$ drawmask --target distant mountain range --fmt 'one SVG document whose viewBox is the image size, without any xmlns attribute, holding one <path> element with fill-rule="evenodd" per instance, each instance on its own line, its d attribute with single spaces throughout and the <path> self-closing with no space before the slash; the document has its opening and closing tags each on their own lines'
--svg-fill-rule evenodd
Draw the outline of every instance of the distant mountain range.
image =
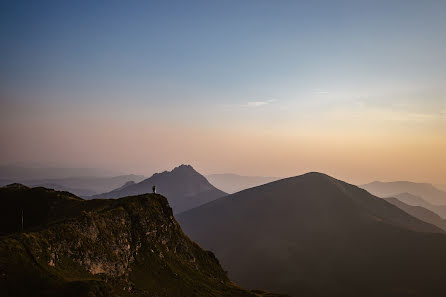
<svg viewBox="0 0 446 297">
<path fill-rule="evenodd" d="M 435 187 L 431 184 L 425 183 L 417 183 L 405 181 L 389 182 L 384 182 L 376 181 L 371 183 L 359 186 L 362 188 L 367 190 L 372 194 L 382 198 L 387 197 L 392 197 L 399 194 L 404 193 L 409 193 L 420 197 L 427 202 L 431 204 L 442 205 L 446 205 L 446 192 L 442 191 Z"/>
<path fill-rule="evenodd" d="M 439 189 L 443 191 L 446 191 L 446 185 L 444 184 L 435 184 L 434 186 Z"/>
<path fill-rule="evenodd" d="M 246 189 L 267 183 L 280 179 L 281 178 L 275 177 L 249 176 L 244 176 L 228 173 L 223 174 L 215 174 L 207 175 L 206 177 L 209 181 L 212 184 L 218 188 L 228 193 L 234 193 Z"/>
<path fill-rule="evenodd" d="M 3 236 L 0 237 L 0 296 L 85 297 L 133 296 L 137 297 L 158 296 L 174 297 L 195 296 L 224 297 L 273 297 L 277 295 L 261 291 L 248 291 L 240 288 L 230 281 L 213 253 L 204 250 L 185 236 L 175 219 L 166 198 L 157 194 L 149 194 L 119 199 L 84 200 L 69 193 L 39 188 L 31 189 L 22 185 L 14 184 L 0 188 L 0 231 Z M 21 228 L 21 217 L 22 209 L 24 216 L 24 233 L 17 233 Z"/>
<path fill-rule="evenodd" d="M 435 213 L 444 219 L 446 219 L 446 205 L 436 205 L 426 202 L 425 200 L 418 196 L 413 195 L 409 193 L 401 193 L 393 196 L 398 199 L 400 201 L 411 206 L 420 206 Z"/>
<path fill-rule="evenodd" d="M 96 176 L 107 177 L 119 175 L 114 172 L 109 171 L 100 169 L 92 168 L 79 168 L 57 167 L 26 166 L 10 165 L 0 165 L 0 179 L 7 180 L 23 181 L 24 180 L 49 179 L 59 179 L 72 177 L 89 176 Z"/>
<path fill-rule="evenodd" d="M 138 175 L 121 175 L 123 176 L 103 177 L 86 176 L 76 177 L 38 179 L 30 179 L 26 180 L 16 179 L 6 179 L 0 180 L 0 186 L 7 185 L 13 183 L 20 183 L 32 187 L 42 186 L 43 187 L 50 188 L 61 191 L 67 191 L 82 197 L 85 197 L 113 190 L 123 185 L 128 182 L 138 182 L 144 179 L 144 176 Z"/>
<path fill-rule="evenodd" d="M 384 198 L 385 200 L 401 209 L 407 213 L 423 221 L 431 224 L 436 226 L 440 228 L 444 231 L 446 231 L 446 220 L 441 217 L 436 213 L 432 211 L 421 206 L 416 206 L 407 204 L 401 201 L 397 198 Z"/>
<path fill-rule="evenodd" d="M 213 186 L 206 178 L 196 171 L 189 165 L 182 165 L 175 168 L 171 171 L 166 171 L 154 174 L 153 176 L 138 183 L 126 185 L 110 192 L 96 195 L 89 198 L 119 198 L 123 197 L 143 194 L 152 192 L 152 187 L 156 185 L 156 191 L 161 194 L 167 197 L 174 213 L 182 212 L 227 195 L 228 194 Z"/>
<path fill-rule="evenodd" d="M 284 179 L 229 195 L 178 215 L 177 218 L 186 233 L 204 247 L 214 252 L 232 279 L 246 287 L 260 287 L 273 291 L 284 292 L 293 296 L 358 296 L 364 297 L 379 296 L 443 296 L 446 289 L 443 270 L 446 265 L 446 235 L 442 229 L 414 217 L 383 199 L 374 196 L 362 189 L 320 173 L 310 173 L 300 176 Z"/>
</svg>

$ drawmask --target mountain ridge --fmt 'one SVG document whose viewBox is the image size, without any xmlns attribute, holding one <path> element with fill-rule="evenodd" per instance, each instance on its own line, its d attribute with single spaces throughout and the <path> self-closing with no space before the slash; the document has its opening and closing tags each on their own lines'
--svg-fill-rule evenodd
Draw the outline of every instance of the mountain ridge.
<svg viewBox="0 0 446 297">
<path fill-rule="evenodd" d="M 245 189 L 264 184 L 277 180 L 282 179 L 278 177 L 251 176 L 247 176 L 230 173 L 222 173 L 220 174 L 211 174 L 206 176 L 210 183 L 226 192 L 231 194 Z"/>
<path fill-rule="evenodd" d="M 446 261 L 446 255 L 440 250 L 446 248 L 446 237 L 441 229 L 412 216 L 395 206 L 358 187 L 320 173 L 309 173 L 284 179 L 238 192 L 177 215 L 178 220 L 187 234 L 205 248 L 213 251 L 235 281 L 246 287 L 254 287 L 262 283 L 267 290 L 279 289 L 292 296 L 416 296 L 441 296 L 446 287 L 440 276 Z"/>
<path fill-rule="evenodd" d="M 429 203 L 436 205 L 446 205 L 446 192 L 440 190 L 433 185 L 428 183 L 421 183 L 405 181 L 385 182 L 375 181 L 368 184 L 361 185 L 360 187 L 365 189 L 371 193 L 379 197 L 389 197 L 394 196 L 398 194 L 405 193 L 409 193 L 413 195 L 419 196 Z"/>
<path fill-rule="evenodd" d="M 153 174 L 151 177 L 133 185 L 130 185 L 124 188 L 101 194 L 89 198 L 118 198 L 152 192 L 152 187 L 156 186 L 157 193 L 161 193 L 167 197 L 175 213 L 178 213 L 193 208 L 210 201 L 227 195 L 226 193 L 214 187 L 204 176 L 199 173 L 190 165 L 183 164 L 171 170 Z"/>
<path fill-rule="evenodd" d="M 423 221 L 431 224 L 436 226 L 440 228 L 444 231 L 446 231 L 446 221 L 435 212 L 421 206 L 416 206 L 407 204 L 398 199 L 399 198 L 392 197 L 388 198 L 382 198 L 394 205 L 411 215 Z"/>
</svg>

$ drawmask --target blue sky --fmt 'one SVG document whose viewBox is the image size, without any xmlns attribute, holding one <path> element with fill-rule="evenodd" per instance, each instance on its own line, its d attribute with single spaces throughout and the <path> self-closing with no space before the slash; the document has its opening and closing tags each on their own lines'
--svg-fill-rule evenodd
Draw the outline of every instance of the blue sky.
<svg viewBox="0 0 446 297">
<path fill-rule="evenodd" d="M 429 153 L 434 143 L 443 145 L 439 137 L 445 131 L 446 105 L 445 101 L 446 61 L 446 1 L 136 1 L 2 1 L 0 5 L 0 84 L 3 124 L 2 137 L 10 139 L 11 145 L 4 149 L 3 162 L 37 158 L 44 162 L 62 162 L 67 153 L 54 160 L 43 152 L 36 155 L 16 148 L 27 141 L 11 136 L 12 128 L 24 135 L 33 134 L 32 126 L 39 127 L 40 134 L 48 127 L 68 125 L 79 120 L 90 121 L 98 131 L 108 123 L 134 131 L 145 125 L 153 127 L 187 127 L 188 131 L 172 128 L 174 133 L 200 135 L 204 125 L 212 132 L 233 135 L 243 131 L 260 139 L 290 133 L 279 141 L 285 146 L 296 146 L 294 140 L 308 133 L 315 135 L 353 135 L 345 142 L 354 142 L 361 135 L 367 135 L 370 143 L 392 139 L 391 129 L 401 143 L 411 143 L 410 131 L 429 136 L 424 149 Z M 150 171 L 169 166 L 182 158 L 196 163 L 206 171 L 241 171 L 248 174 L 281 175 L 291 174 L 291 167 L 257 168 L 251 164 L 222 166 L 217 162 L 201 161 L 198 156 L 173 154 L 161 162 L 157 156 L 152 156 L 138 168 L 136 160 L 114 165 L 124 170 Z M 428 176 L 446 178 L 446 168 L 441 168 Z M 55 135 L 41 151 L 48 151 L 50 145 L 62 140 Z M 110 163 L 104 159 L 96 166 L 105 166 Z M 352 127 L 361 127 L 363 132 L 353 131 Z M 303 126 L 310 127 L 306 132 L 299 131 Z M 167 142 L 176 143 L 173 135 Z M 246 155 L 253 148 L 246 146 Z M 145 119 L 135 124 L 135 118 Z M 384 132 L 389 138 L 379 138 Z M 298 157 L 293 165 L 300 164 Z"/>
</svg>

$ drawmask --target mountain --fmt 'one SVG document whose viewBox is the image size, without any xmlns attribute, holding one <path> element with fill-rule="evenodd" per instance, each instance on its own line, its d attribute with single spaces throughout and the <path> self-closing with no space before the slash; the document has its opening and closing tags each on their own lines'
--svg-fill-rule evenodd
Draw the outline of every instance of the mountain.
<svg viewBox="0 0 446 297">
<path fill-rule="evenodd" d="M 439 189 L 443 191 L 446 191 L 446 184 L 435 184 L 434 186 Z"/>
<path fill-rule="evenodd" d="M 168 198 L 169 202 L 175 213 L 178 213 L 193 208 L 205 203 L 227 195 L 227 194 L 211 185 L 206 178 L 193 169 L 191 165 L 181 165 L 168 172 L 156 173 L 151 177 L 136 184 L 132 185 L 106 193 L 93 196 L 92 198 L 117 198 L 153 192 L 151 187 L 156 186 L 156 192 L 162 194 Z"/>
<path fill-rule="evenodd" d="M 69 192 L 82 197 L 89 196 L 97 194 L 96 192 L 88 189 L 78 188 L 72 188 L 68 186 L 62 185 L 55 183 L 42 181 L 39 181 L 35 182 L 25 182 L 22 184 L 34 187 L 43 187 L 56 190 L 59 191 L 64 191 Z"/>
<path fill-rule="evenodd" d="M 130 186 L 132 186 L 136 184 L 134 181 L 129 181 L 125 183 L 125 184 L 115 190 L 121 190 L 126 188 Z"/>
<path fill-rule="evenodd" d="M 395 198 L 406 204 L 413 206 L 420 206 L 431 211 L 435 213 L 444 219 L 446 219 L 446 205 L 437 205 L 431 204 L 422 199 L 421 197 L 413 195 L 409 193 L 402 193 L 400 194 L 394 195 Z"/>
<path fill-rule="evenodd" d="M 212 253 L 204 250 L 185 236 L 175 219 L 165 197 L 157 194 L 151 194 L 115 199 L 84 200 L 71 194 L 42 188 L 31 188 L 17 184 L 0 188 L 0 198 L 2 219 L 1 230 L 4 236 L 0 237 L 0 296 L 99 296 L 162 296 L 166 297 L 199 296 L 225 296 L 229 297 L 280 296 L 260 291 L 247 291 L 238 287 L 231 282 Z M 21 209 L 25 211 L 25 233 L 13 233 L 21 219 Z M 8 215 L 10 220 L 9 225 L 4 225 L 4 215 Z"/>
<path fill-rule="evenodd" d="M 228 173 L 223 174 L 214 174 L 206 176 L 210 183 L 228 193 L 233 193 L 249 188 L 271 182 L 281 178 L 275 177 L 249 176 L 244 176 Z"/>
<path fill-rule="evenodd" d="M 437 214 L 436 213 L 425 208 L 420 206 L 415 206 L 407 204 L 403 202 L 396 198 L 390 197 L 392 198 L 384 198 L 385 200 L 401 209 L 407 213 L 425 222 L 429 223 L 438 227 L 445 231 L 446 231 L 446 221 Z"/>
<path fill-rule="evenodd" d="M 60 192 L 40 187 L 32 188 L 19 184 L 12 184 L 0 188 L 0 202 L 2 206 L 0 213 L 0 235 L 5 235 L 20 232 L 22 227 L 21 222 L 22 212 L 24 218 L 23 223 L 24 231 L 36 231 L 46 227 L 52 223 L 79 215 L 82 210 L 79 206 L 83 200 L 80 198 L 68 192 Z"/>
<path fill-rule="evenodd" d="M 20 183 L 32 187 L 40 187 L 52 188 L 61 191 L 67 191 L 82 197 L 91 196 L 100 193 L 110 191 L 117 188 L 130 181 L 138 182 L 144 179 L 144 176 L 136 175 L 130 174 L 132 175 L 125 175 L 109 177 L 98 177 L 90 176 L 72 177 L 48 179 L 38 179 L 20 180 L 10 179 L 0 180 L 0 186 L 15 183 Z"/>
<path fill-rule="evenodd" d="M 423 207 L 431 205 L 431 204 L 427 202 L 422 198 L 418 196 L 408 193 L 402 193 L 394 195 L 394 197 L 403 202 L 409 205 L 417 206 L 421 206 Z"/>
<path fill-rule="evenodd" d="M 293 296 L 360 296 L 364 297 L 379 296 L 443 296 L 446 288 L 443 275 L 446 264 L 446 236 L 441 229 L 411 216 L 383 199 L 374 196 L 362 189 L 321 173 L 309 173 L 301 176 L 284 179 L 233 194 L 178 215 L 177 218 L 186 234 L 202 246 L 213 251 L 220 260 L 224 269 L 228 270 L 230 278 L 246 287 L 260 287 L 273 291 L 280 291 Z"/>
<path fill-rule="evenodd" d="M 403 193 L 409 193 L 414 195 L 419 196 L 426 201 L 432 204 L 442 205 L 446 205 L 446 192 L 442 191 L 438 189 L 432 185 L 427 183 L 417 183 L 404 181 L 390 182 L 382 182 L 376 181 L 371 183 L 360 186 L 362 188 L 368 191 L 372 194 L 383 198 L 386 197 L 392 197 L 398 194 Z"/>
</svg>

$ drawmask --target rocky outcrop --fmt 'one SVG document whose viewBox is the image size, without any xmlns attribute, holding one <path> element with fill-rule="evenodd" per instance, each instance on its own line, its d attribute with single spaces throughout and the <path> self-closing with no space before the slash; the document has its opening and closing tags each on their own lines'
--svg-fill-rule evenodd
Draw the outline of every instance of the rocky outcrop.
<svg viewBox="0 0 446 297">
<path fill-rule="evenodd" d="M 30 294 L 41 296 L 220 296 L 260 296 L 260 291 L 251 292 L 240 289 L 229 280 L 214 255 L 205 251 L 183 234 L 165 197 L 154 194 L 114 199 L 82 201 L 79 214 L 66 220 L 51 223 L 40 231 L 34 232 L 11 234 L 0 239 L 0 291 L 0 295 L 13 296 L 26 296 Z M 30 189 L 18 189 L 25 192 Z"/>
</svg>

